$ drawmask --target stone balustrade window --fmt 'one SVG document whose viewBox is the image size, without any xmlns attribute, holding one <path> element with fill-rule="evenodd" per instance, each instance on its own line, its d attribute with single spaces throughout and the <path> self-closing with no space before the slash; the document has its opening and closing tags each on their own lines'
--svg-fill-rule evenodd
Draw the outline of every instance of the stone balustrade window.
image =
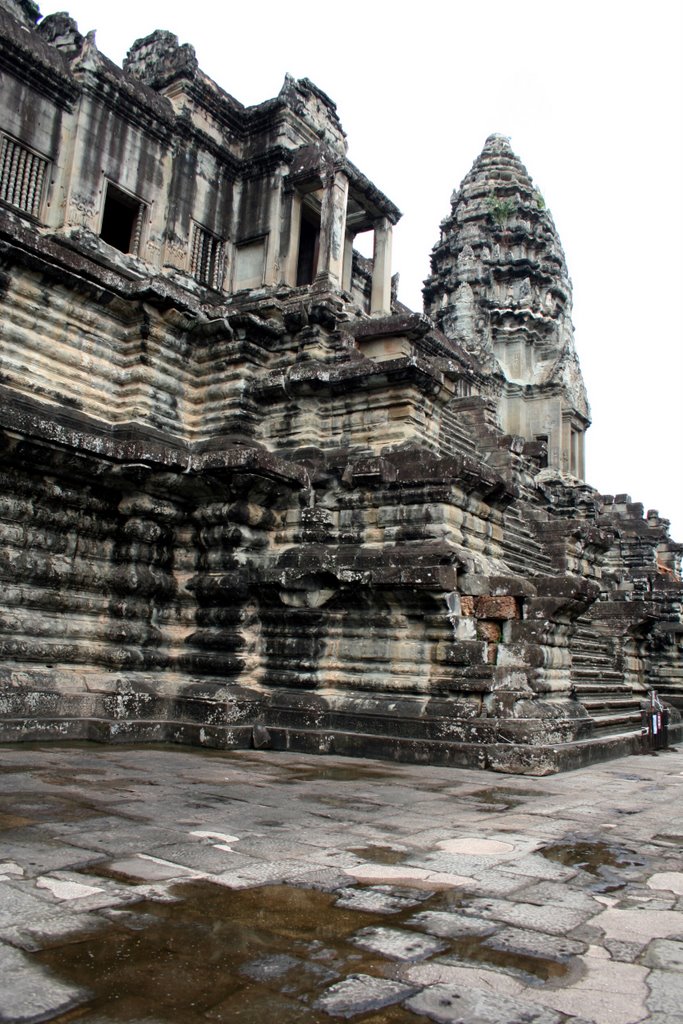
<svg viewBox="0 0 683 1024">
<path fill-rule="evenodd" d="M 0 138 L 0 200 L 37 218 L 39 216 L 47 167 L 47 161 L 30 150 L 7 136 L 3 135 Z"/>
<path fill-rule="evenodd" d="M 224 272 L 225 245 L 224 241 L 195 223 L 190 262 L 190 271 L 193 277 L 202 284 L 217 290 L 221 289 Z"/>
</svg>

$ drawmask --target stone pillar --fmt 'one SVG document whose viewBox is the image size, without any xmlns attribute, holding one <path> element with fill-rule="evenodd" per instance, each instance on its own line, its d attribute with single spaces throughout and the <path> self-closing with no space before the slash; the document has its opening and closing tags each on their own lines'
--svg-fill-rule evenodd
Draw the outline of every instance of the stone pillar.
<svg viewBox="0 0 683 1024">
<path fill-rule="evenodd" d="M 563 414 L 561 425 L 561 456 L 560 469 L 566 473 L 572 473 L 572 462 L 571 458 L 572 446 L 572 434 L 571 421 Z"/>
<path fill-rule="evenodd" d="M 297 271 L 301 226 L 302 196 L 296 192 L 291 192 L 285 199 L 285 205 L 289 207 L 289 219 L 288 244 L 286 256 L 283 252 L 282 267 L 282 278 L 286 284 L 295 287 L 297 282 Z M 284 239 L 282 246 L 284 249 Z"/>
<path fill-rule="evenodd" d="M 318 260 L 315 283 L 328 286 L 337 289 L 341 289 L 343 272 L 346 216 L 348 196 L 348 177 L 340 171 L 328 177 L 325 182 L 321 213 L 320 239 Z"/>
<path fill-rule="evenodd" d="M 352 276 L 353 246 L 354 240 L 354 235 L 347 230 L 345 239 L 342 282 L 342 289 L 347 292 L 351 292 Z"/>
<path fill-rule="evenodd" d="M 391 312 L 391 265 L 392 227 L 390 221 L 386 218 L 382 218 L 375 224 L 374 237 L 374 261 L 372 281 L 371 304 L 370 314 L 386 314 Z"/>
<path fill-rule="evenodd" d="M 278 174 L 274 174 L 270 182 L 269 227 L 264 278 L 264 284 L 271 287 L 278 283 L 280 276 L 280 237 L 282 213 L 282 177 Z"/>
</svg>

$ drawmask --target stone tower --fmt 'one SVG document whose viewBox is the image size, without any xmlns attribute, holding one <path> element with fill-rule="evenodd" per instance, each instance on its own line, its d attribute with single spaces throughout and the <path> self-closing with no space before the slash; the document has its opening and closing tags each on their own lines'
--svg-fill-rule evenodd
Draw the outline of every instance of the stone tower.
<svg viewBox="0 0 683 1024">
<path fill-rule="evenodd" d="M 497 383 L 499 391 L 499 419 L 504 432 L 547 444 L 547 467 L 584 479 L 584 433 L 590 422 L 590 412 L 573 339 L 571 284 L 559 238 L 543 198 L 504 135 L 489 135 L 482 152 L 451 199 L 451 212 L 441 225 L 441 236 L 431 255 L 432 272 L 424 287 L 425 310 L 448 337 L 466 347 Z"/>
</svg>

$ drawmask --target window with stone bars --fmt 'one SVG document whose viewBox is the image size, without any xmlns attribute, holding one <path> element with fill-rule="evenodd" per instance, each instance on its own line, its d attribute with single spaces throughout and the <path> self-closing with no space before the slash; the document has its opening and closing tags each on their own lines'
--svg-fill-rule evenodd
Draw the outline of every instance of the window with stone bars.
<svg viewBox="0 0 683 1024">
<path fill-rule="evenodd" d="M 47 161 L 7 136 L 0 135 L 0 200 L 35 217 L 39 216 L 47 165 Z"/>
<path fill-rule="evenodd" d="M 223 240 L 212 234 L 195 223 L 192 244 L 190 272 L 201 283 L 217 290 L 221 287 L 223 275 L 225 245 Z"/>
</svg>

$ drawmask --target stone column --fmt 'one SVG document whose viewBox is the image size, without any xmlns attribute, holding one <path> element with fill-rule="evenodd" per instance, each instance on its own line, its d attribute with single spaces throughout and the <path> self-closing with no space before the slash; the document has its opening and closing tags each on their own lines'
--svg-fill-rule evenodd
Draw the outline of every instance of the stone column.
<svg viewBox="0 0 683 1024">
<path fill-rule="evenodd" d="M 342 284 L 342 289 L 350 293 L 352 282 L 352 271 L 353 251 L 354 235 L 347 229 L 345 239 L 343 267 Z"/>
<path fill-rule="evenodd" d="M 586 473 L 585 472 L 585 431 L 581 430 L 578 435 L 578 440 L 579 458 L 577 474 L 581 480 L 585 480 Z"/>
<path fill-rule="evenodd" d="M 273 287 L 280 279 L 280 237 L 282 213 L 282 178 L 280 174 L 274 174 L 270 182 L 269 223 L 269 233 L 266 254 L 266 260 L 264 278 L 264 285 Z"/>
<path fill-rule="evenodd" d="M 371 299 L 371 314 L 386 314 L 391 312 L 391 267 L 392 227 L 390 221 L 386 218 L 382 218 L 375 224 L 374 237 L 374 258 Z"/>
<path fill-rule="evenodd" d="M 295 288 L 297 281 L 297 271 L 301 225 L 302 196 L 294 191 L 284 196 L 284 205 L 289 223 L 285 230 L 287 237 L 281 237 L 282 275 L 283 282 Z"/>
<path fill-rule="evenodd" d="M 563 409 L 563 414 L 561 424 L 561 442 L 560 469 L 566 473 L 572 473 L 572 462 L 571 458 L 572 446 L 572 435 L 571 422 L 567 417 Z"/>
<path fill-rule="evenodd" d="M 320 242 L 315 284 L 325 285 L 341 290 L 343 271 L 346 215 L 348 196 L 348 177 L 340 171 L 325 179 L 321 215 Z"/>
</svg>

